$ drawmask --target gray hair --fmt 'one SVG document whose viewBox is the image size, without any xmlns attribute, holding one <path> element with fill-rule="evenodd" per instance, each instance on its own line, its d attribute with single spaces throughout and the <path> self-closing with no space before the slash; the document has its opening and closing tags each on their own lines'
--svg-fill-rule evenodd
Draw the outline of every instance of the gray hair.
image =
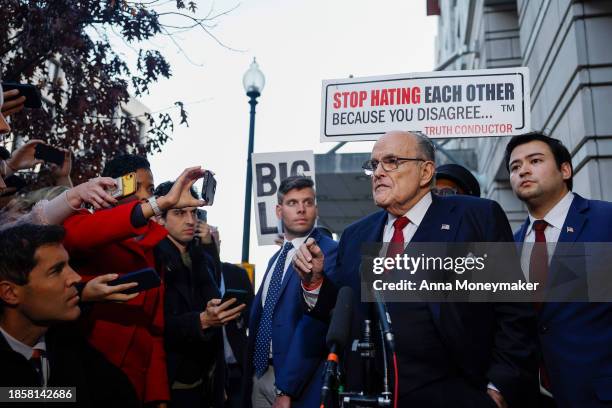
<svg viewBox="0 0 612 408">
<path fill-rule="evenodd" d="M 435 153 L 436 149 L 434 144 L 432 140 L 424 133 L 420 131 L 409 131 L 409 133 L 415 137 L 417 142 L 417 146 L 419 151 L 423 156 L 426 160 L 435 162 Z"/>
<path fill-rule="evenodd" d="M 420 131 L 404 131 L 396 130 L 385 133 L 388 134 L 399 134 L 414 137 L 417 145 L 417 153 L 421 153 L 420 154 L 424 160 L 435 162 L 435 153 L 436 149 L 434 144 L 430 138 L 424 133 Z"/>
</svg>

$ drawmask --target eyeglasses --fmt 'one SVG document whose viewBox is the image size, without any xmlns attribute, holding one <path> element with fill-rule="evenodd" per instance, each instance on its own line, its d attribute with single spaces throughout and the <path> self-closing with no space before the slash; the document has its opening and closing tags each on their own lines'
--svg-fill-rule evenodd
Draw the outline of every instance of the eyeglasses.
<svg viewBox="0 0 612 408">
<path fill-rule="evenodd" d="M 436 194 L 438 196 L 450 196 L 457 195 L 459 191 L 455 188 L 451 187 L 441 187 L 439 188 L 437 187 L 432 189 L 432 193 Z"/>
<path fill-rule="evenodd" d="M 385 157 L 380 161 L 373 159 L 368 160 L 362 164 L 362 168 L 367 176 L 372 176 L 376 170 L 379 164 L 380 164 L 385 172 L 391 172 L 397 170 L 401 164 L 405 162 L 412 161 L 428 161 L 421 158 L 413 158 L 391 157 Z"/>
</svg>

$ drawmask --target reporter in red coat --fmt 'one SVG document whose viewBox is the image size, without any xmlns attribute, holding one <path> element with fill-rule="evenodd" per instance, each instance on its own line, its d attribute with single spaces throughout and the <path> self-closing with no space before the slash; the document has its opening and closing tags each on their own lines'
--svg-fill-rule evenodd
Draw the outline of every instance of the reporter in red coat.
<svg viewBox="0 0 612 408">
<path fill-rule="evenodd" d="M 153 177 L 146 159 L 132 155 L 124 155 L 117 158 L 107 164 L 103 176 L 117 177 L 130 172 L 136 172 L 137 193 L 120 201 L 116 207 L 91 212 L 83 210 L 63 222 L 66 232 L 64 244 L 70 254 L 74 268 L 87 280 L 103 274 L 114 273 L 121 275 L 147 267 L 154 267 L 153 247 L 166 236 L 167 230 L 151 220 L 155 213 L 164 209 L 203 205 L 202 201 L 193 198 L 189 192 L 191 186 L 204 172 L 198 167 L 186 169 L 177 180 L 175 187 L 165 196 L 152 199 Z M 95 303 L 84 317 L 83 323 L 90 343 L 127 374 L 143 403 L 155 403 L 162 407 L 169 398 L 165 353 L 163 347 L 163 285 L 131 296 L 124 303 Z"/>
</svg>

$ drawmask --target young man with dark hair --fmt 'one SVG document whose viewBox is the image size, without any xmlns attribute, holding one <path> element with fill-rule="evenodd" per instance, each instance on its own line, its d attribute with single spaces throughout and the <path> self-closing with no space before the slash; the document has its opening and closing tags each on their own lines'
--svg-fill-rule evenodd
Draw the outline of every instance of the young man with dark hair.
<svg viewBox="0 0 612 408">
<path fill-rule="evenodd" d="M 310 237 L 316 242 L 326 256 L 324 268 L 328 274 L 336 261 L 337 243 L 320 233 L 315 227 L 317 208 L 313 179 L 302 176 L 293 176 L 282 181 L 279 187 L 276 214 L 284 226 L 284 242 L 280 250 L 271 258 L 261 285 L 253 303 L 249 324 L 249 347 L 245 377 L 249 382 L 245 396 L 255 408 L 273 407 L 311 407 L 319 405 L 322 382 L 322 371 L 325 354 L 326 323 L 304 313 L 304 302 L 309 303 L 308 296 L 318 293 L 318 288 L 306 288 L 309 292 L 303 293 L 301 282 L 294 270 L 291 260 L 298 247 Z M 304 340 L 309 341 L 309 353 L 305 353 Z"/>
<path fill-rule="evenodd" d="M 522 243 L 537 243 L 541 245 L 522 245 L 521 261 L 524 270 L 530 277 L 544 283 L 548 289 L 557 284 L 567 269 L 562 262 L 567 243 L 594 242 L 612 242 L 612 203 L 585 199 L 572 191 L 573 170 L 570 153 L 560 141 L 540 134 L 530 134 L 513 137 L 506 147 L 506 164 L 510 173 L 510 182 L 515 195 L 527 205 L 529 216 L 515 236 L 515 241 Z M 537 303 L 538 329 L 541 356 L 540 377 L 542 406 L 601 408 L 612 407 L 612 305 L 608 303 L 564 302 Z"/>
<path fill-rule="evenodd" d="M 180 208 L 169 208 L 162 212 L 158 222 L 168 230 L 168 236 L 159 242 L 155 248 L 155 256 L 159 267 L 163 268 L 165 276 L 165 348 L 167 356 L 168 376 L 171 393 L 171 406 L 178 407 L 212 406 L 218 408 L 223 407 L 225 395 L 223 348 L 223 339 L 220 327 L 239 317 L 246 305 L 235 305 L 235 299 L 222 304 L 212 258 L 205 252 L 200 243 L 194 242 L 197 220 L 197 206 Z M 155 191 L 155 196 L 165 196 L 174 186 L 174 182 L 164 182 Z M 191 195 L 197 199 L 197 193 L 191 188 Z"/>
<path fill-rule="evenodd" d="M 64 243 L 71 256 L 75 267 L 87 280 L 107 273 L 115 273 L 119 276 L 145 268 L 155 266 L 153 249 L 167 234 L 167 230 L 150 219 L 154 216 L 160 216 L 164 210 L 204 205 L 203 201 L 194 198 L 189 191 L 194 182 L 204 174 L 200 167 L 194 167 L 184 170 L 168 193 L 157 198 L 153 196 L 153 178 L 146 160 L 125 154 L 113 160 L 103 173 L 114 176 L 125 171 L 129 172 L 136 171 L 138 186 L 136 193 L 120 200 L 118 206 L 92 213 L 83 210 L 65 221 L 66 235 Z M 95 303 L 83 322 L 89 341 L 113 363 L 126 373 L 143 403 L 165 406 L 170 396 L 167 380 L 166 360 L 163 341 L 164 320 L 163 311 L 163 285 L 139 293 L 125 303 Z M 159 274 L 163 281 L 163 271 L 157 270 Z"/>
<path fill-rule="evenodd" d="M 76 387 L 76 407 L 105 407 L 112 406 L 135 407 L 139 405 L 134 391 L 127 377 L 68 327 L 62 327 L 57 324 L 76 320 L 80 313 L 78 292 L 75 286 L 82 278 L 68 265 L 68 255 L 62 244 L 64 229 L 59 226 L 46 226 L 30 224 L 22 224 L 0 232 L 0 359 L 1 363 L 0 386 L 23 387 Z"/>
</svg>

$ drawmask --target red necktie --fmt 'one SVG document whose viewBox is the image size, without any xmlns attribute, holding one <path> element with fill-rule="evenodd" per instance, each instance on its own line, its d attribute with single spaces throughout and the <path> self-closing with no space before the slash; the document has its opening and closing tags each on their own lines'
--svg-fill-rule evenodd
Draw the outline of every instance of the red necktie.
<svg viewBox="0 0 612 408">
<path fill-rule="evenodd" d="M 536 291 L 536 300 L 535 304 L 536 310 L 540 309 L 542 305 L 543 295 L 548 273 L 548 255 L 545 234 L 544 232 L 548 225 L 547 221 L 541 220 L 535 220 L 532 229 L 535 231 L 535 243 L 531 251 L 529 271 L 529 278 L 530 282 L 539 283 L 538 288 Z"/>
<path fill-rule="evenodd" d="M 396 219 L 393 224 L 394 230 L 393 235 L 388 248 L 386 257 L 390 257 L 395 258 L 395 256 L 404 252 L 404 238 L 403 229 L 407 226 L 410 221 L 407 217 L 403 216 Z"/>
<path fill-rule="evenodd" d="M 532 249 L 530 260 L 530 267 L 529 271 L 530 281 L 539 283 L 538 289 L 536 293 L 537 298 L 534 304 L 537 311 L 541 310 L 544 293 L 544 287 L 546 283 L 548 272 L 548 255 L 545 234 L 545 230 L 549 224 L 543 220 L 536 220 L 533 224 L 533 229 L 535 232 L 535 244 Z M 550 392 L 551 388 L 551 384 L 549 376 L 543 360 L 541 359 L 539 369 L 540 379 L 540 383 L 543 388 Z"/>
<path fill-rule="evenodd" d="M 41 356 L 42 356 L 43 350 L 35 348 L 32 351 L 32 355 L 29 361 L 32 366 L 35 370 L 38 378 L 39 385 L 42 386 L 44 385 L 44 380 Z"/>
</svg>

